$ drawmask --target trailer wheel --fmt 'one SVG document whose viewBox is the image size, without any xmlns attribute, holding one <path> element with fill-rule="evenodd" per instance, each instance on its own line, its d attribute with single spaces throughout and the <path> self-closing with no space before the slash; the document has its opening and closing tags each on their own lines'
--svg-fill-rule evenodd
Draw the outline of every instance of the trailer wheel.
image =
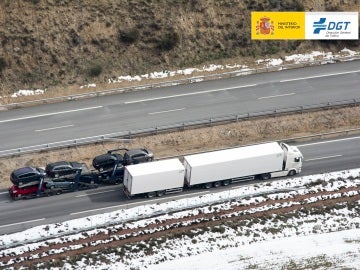
<svg viewBox="0 0 360 270">
<path fill-rule="evenodd" d="M 230 184 L 230 180 L 225 180 L 223 181 L 222 182 L 223 187 L 224 186 L 228 186 Z"/>
<path fill-rule="evenodd" d="M 212 183 L 206 183 L 202 186 L 206 189 L 210 189 L 212 187 Z"/>
<path fill-rule="evenodd" d="M 217 181 L 213 183 L 213 187 L 216 188 L 221 186 L 221 182 L 219 181 Z"/>
<path fill-rule="evenodd" d="M 165 195 L 165 190 L 161 190 L 163 191 L 157 191 L 157 196 L 159 197 L 163 197 L 161 196 Z"/>
<path fill-rule="evenodd" d="M 270 173 L 264 173 L 266 174 L 262 174 L 261 177 L 262 180 L 267 180 L 271 178 L 271 177 Z"/>
<path fill-rule="evenodd" d="M 147 198 L 152 198 L 156 196 L 156 192 L 151 192 L 147 193 Z"/>
<path fill-rule="evenodd" d="M 290 170 L 288 174 L 288 176 L 294 176 L 296 173 L 296 171 L 294 170 Z"/>
</svg>

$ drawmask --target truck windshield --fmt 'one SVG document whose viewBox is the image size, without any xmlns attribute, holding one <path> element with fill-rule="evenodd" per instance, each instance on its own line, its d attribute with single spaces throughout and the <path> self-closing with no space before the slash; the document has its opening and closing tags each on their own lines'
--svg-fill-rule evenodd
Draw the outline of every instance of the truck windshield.
<svg viewBox="0 0 360 270">
<path fill-rule="evenodd" d="M 286 166 L 286 165 L 288 150 L 287 146 L 285 144 L 281 143 L 280 145 L 284 151 L 283 162 L 283 164 L 282 169 L 285 170 Z"/>
<path fill-rule="evenodd" d="M 285 152 L 286 154 L 288 151 L 288 149 L 286 144 L 282 143 L 280 145 Z"/>
</svg>

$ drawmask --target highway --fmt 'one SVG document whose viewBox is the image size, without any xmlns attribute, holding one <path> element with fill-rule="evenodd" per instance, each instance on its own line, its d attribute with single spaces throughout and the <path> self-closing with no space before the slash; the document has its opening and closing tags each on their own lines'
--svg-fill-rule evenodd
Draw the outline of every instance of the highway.
<svg viewBox="0 0 360 270">
<path fill-rule="evenodd" d="M 42 224 L 54 223 L 95 214 L 104 213 L 124 208 L 130 208 L 156 202 L 163 202 L 183 197 L 222 191 L 228 189 L 235 188 L 240 185 L 246 185 L 250 183 L 243 182 L 234 184 L 227 187 L 214 188 L 209 190 L 197 189 L 186 190 L 181 193 L 167 195 L 161 198 L 147 199 L 140 198 L 131 200 L 125 199 L 120 185 L 106 186 L 94 189 L 72 193 L 68 193 L 56 196 L 19 201 L 12 201 L 6 191 L 0 192 L 0 207 L 1 211 L 0 228 L 0 234 L 4 234 L 24 230 L 31 227 Z M 307 175 L 354 168 L 358 168 L 360 163 L 360 136 L 351 136 L 333 139 L 321 140 L 292 144 L 298 146 L 302 152 L 304 156 L 303 170 L 301 175 Z"/>
<path fill-rule="evenodd" d="M 0 112 L 0 151 L 8 149 L 123 131 L 139 129 L 231 114 L 239 114 L 327 102 L 359 98 L 360 72 L 359 61 L 343 63 L 252 75 L 233 78 L 129 93 L 18 109 Z M 0 234 L 24 230 L 35 225 L 58 222 L 70 219 L 155 202 L 159 202 L 199 194 L 222 191 L 227 187 L 209 190 L 196 189 L 188 190 L 178 194 L 150 200 L 138 199 L 128 201 L 122 193 L 121 186 L 107 186 L 96 189 L 24 201 L 11 201 L 6 191 L 0 191 L 0 207 L 1 211 Z M 305 157 L 302 175 L 360 167 L 360 137 L 351 137 L 334 140 L 298 143 Z M 240 183 L 227 188 L 232 188 L 245 183 Z"/>
<path fill-rule="evenodd" d="M 242 114 L 285 108 L 360 98 L 359 86 L 360 82 L 360 68 L 359 61 L 348 62 L 268 73 L 257 74 L 226 79 L 170 87 L 160 88 L 81 100 L 58 103 L 18 109 L 0 112 L 0 151 L 29 146 L 101 135 L 117 132 L 141 129 L 227 115 Z"/>
</svg>

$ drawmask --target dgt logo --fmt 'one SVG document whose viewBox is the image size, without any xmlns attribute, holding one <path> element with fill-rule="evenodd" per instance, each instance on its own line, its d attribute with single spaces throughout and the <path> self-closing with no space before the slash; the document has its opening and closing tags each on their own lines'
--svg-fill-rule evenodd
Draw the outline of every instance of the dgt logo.
<svg viewBox="0 0 360 270">
<path fill-rule="evenodd" d="M 331 21 L 327 24 L 325 23 L 327 19 L 322 17 L 318 22 L 314 22 L 313 25 L 314 29 L 313 34 L 319 34 L 321 30 L 347 30 L 348 26 L 351 22 L 347 21 L 348 22 L 341 22 L 343 21 L 337 22 Z"/>
</svg>

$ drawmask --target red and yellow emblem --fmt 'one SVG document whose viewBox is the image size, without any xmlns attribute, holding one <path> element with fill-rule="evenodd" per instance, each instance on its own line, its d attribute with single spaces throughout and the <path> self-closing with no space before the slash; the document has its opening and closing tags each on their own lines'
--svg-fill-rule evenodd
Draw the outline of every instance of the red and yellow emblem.
<svg viewBox="0 0 360 270">
<path fill-rule="evenodd" d="M 251 39 L 264 40 L 275 40 L 298 39 L 305 39 L 305 12 L 275 12 L 269 11 L 263 12 L 251 12 Z"/>
<path fill-rule="evenodd" d="M 264 17 L 260 18 L 260 21 L 257 21 L 256 29 L 256 33 L 257 35 L 261 34 L 266 35 L 270 34 L 273 35 L 274 33 L 274 22 L 268 17 Z"/>
</svg>

